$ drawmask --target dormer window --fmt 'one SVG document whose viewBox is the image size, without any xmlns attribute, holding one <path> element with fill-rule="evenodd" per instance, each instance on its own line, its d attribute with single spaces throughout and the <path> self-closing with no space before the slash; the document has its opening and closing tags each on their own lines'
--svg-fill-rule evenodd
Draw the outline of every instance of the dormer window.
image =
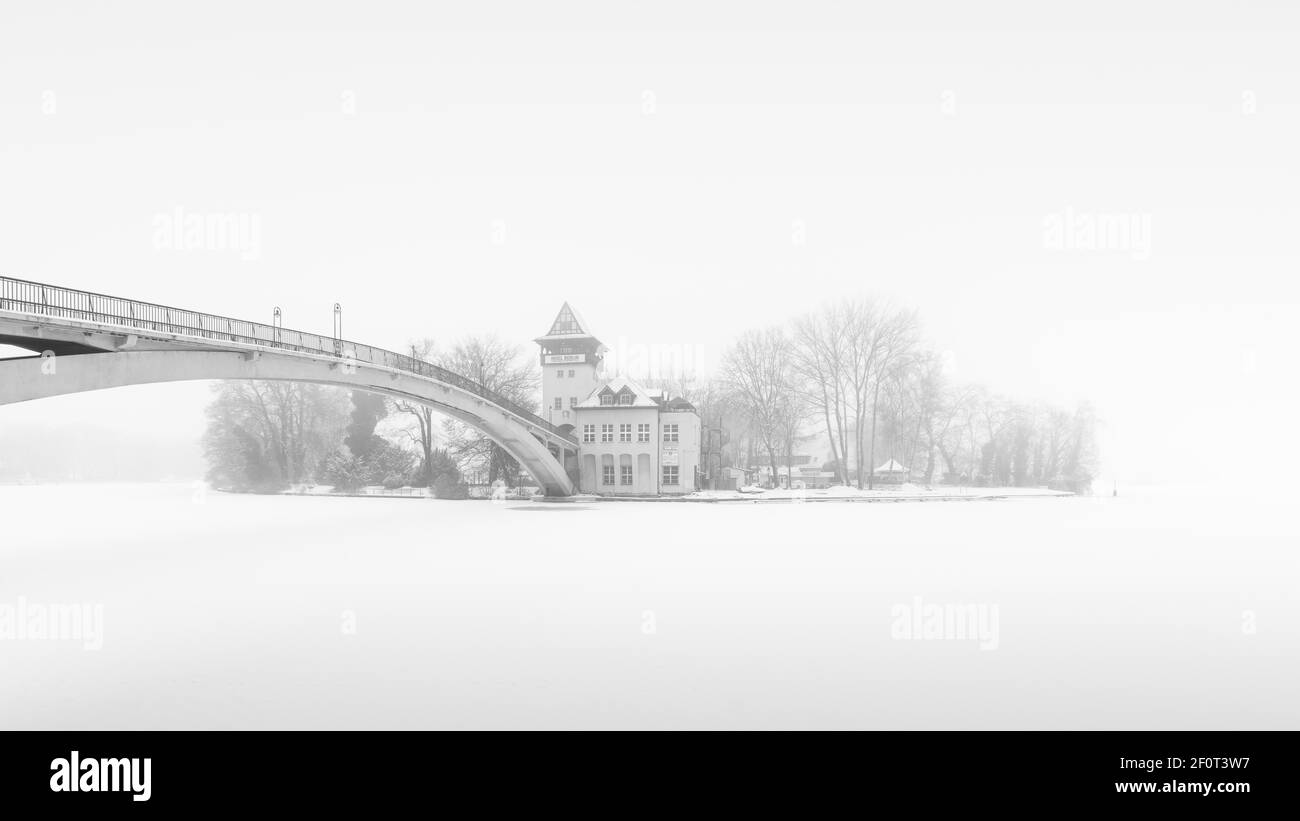
<svg viewBox="0 0 1300 821">
<path fill-rule="evenodd" d="M 625 385 L 616 392 L 609 386 L 604 387 L 599 393 L 599 404 L 603 406 L 635 406 L 637 393 L 630 387 Z"/>
</svg>

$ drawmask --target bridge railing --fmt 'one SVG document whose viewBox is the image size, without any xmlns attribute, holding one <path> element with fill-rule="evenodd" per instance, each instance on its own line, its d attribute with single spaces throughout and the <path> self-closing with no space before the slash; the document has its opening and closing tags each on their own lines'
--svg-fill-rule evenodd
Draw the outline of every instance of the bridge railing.
<svg viewBox="0 0 1300 821">
<path fill-rule="evenodd" d="M 332 357 L 383 366 L 431 378 L 463 389 L 498 405 L 536 426 L 566 440 L 575 441 L 572 435 L 561 433 L 554 425 L 532 412 L 462 375 L 411 356 L 341 339 L 269 325 L 0 276 L 0 310 L 120 326 L 147 332 L 152 331 Z"/>
</svg>

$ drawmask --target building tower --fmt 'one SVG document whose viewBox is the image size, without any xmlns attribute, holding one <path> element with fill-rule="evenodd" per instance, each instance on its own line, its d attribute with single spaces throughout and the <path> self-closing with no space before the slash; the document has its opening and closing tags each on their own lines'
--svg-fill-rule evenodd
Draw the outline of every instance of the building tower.
<svg viewBox="0 0 1300 821">
<path fill-rule="evenodd" d="M 589 331 L 589 327 L 566 301 L 560 310 L 547 334 L 534 340 L 540 347 L 543 405 L 540 416 L 558 427 L 574 425 L 574 408 L 602 384 L 604 354 L 608 349 Z"/>
</svg>

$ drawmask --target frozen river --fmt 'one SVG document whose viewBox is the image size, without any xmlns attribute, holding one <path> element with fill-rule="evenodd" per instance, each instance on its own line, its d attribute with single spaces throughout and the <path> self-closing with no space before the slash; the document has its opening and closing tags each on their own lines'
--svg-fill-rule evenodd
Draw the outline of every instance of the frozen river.
<svg viewBox="0 0 1300 821">
<path fill-rule="evenodd" d="M 1287 501 L 1139 492 L 1110 497 L 911 504 L 546 504 L 225 495 L 178 485 L 0 486 L 0 671 L 0 728 L 1237 728 L 1300 728 L 1300 566 Z M 37 621 L 58 612 L 82 619 L 80 635 L 41 636 Z"/>
</svg>

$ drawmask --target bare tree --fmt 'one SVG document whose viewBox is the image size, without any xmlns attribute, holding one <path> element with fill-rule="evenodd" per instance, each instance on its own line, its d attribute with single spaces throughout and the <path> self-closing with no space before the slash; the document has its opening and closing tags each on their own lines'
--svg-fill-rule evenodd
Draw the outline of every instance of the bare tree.
<svg viewBox="0 0 1300 821">
<path fill-rule="evenodd" d="M 702 444 L 702 466 L 712 480 L 719 480 L 722 468 L 740 465 L 751 436 L 752 424 L 743 401 L 730 383 L 722 379 L 713 379 L 693 391 L 689 400 L 694 404 L 700 416 L 704 434 Z"/>
<path fill-rule="evenodd" d="M 890 459 L 901 458 L 933 484 L 941 459 L 945 476 L 975 484 L 1085 487 L 1097 470 L 1096 414 L 1086 403 L 1072 413 L 1052 407 L 1013 402 L 976 385 L 949 385 L 939 356 L 921 347 L 917 312 L 867 298 L 837 300 L 793 320 L 788 340 L 775 330 L 748 332 L 724 360 L 723 389 L 744 412 L 746 437 L 736 444 L 748 444 L 752 465 L 755 449 L 767 451 L 773 474 L 777 472 L 775 452 L 791 455 L 804 423 L 816 419 L 828 440 L 837 481 L 848 483 L 850 462 L 858 488 L 873 488 L 878 448 L 887 448 Z M 777 393 L 771 387 L 782 379 L 789 383 L 788 393 Z"/>
<path fill-rule="evenodd" d="M 1005 485 L 1010 479 L 1010 444 L 1008 435 L 1017 419 L 1017 413 L 1012 403 L 1002 396 L 993 395 L 981 389 L 972 416 L 972 447 L 978 440 L 976 433 L 983 434 L 975 476 L 983 483 L 995 486 Z"/>
<path fill-rule="evenodd" d="M 857 303 L 852 341 L 852 378 L 855 400 L 855 427 L 858 459 L 857 466 L 857 483 L 861 488 L 864 466 L 862 456 L 866 453 L 867 488 L 873 488 L 878 419 L 881 390 L 914 351 L 918 343 L 919 323 L 915 312 L 876 305 L 868 300 Z M 868 409 L 870 417 L 870 445 L 864 448 Z"/>
<path fill-rule="evenodd" d="M 915 310 L 889 310 L 875 315 L 875 323 L 864 333 L 870 341 L 868 345 L 867 373 L 871 376 L 871 448 L 867 456 L 867 488 L 874 487 L 876 456 L 876 422 L 879 416 L 877 409 L 880 402 L 880 389 L 913 352 L 918 342 L 919 324 Z M 858 486 L 862 486 L 862 465 L 858 464 Z M 863 452 L 860 443 L 857 452 Z"/>
<path fill-rule="evenodd" d="M 396 399 L 393 403 L 394 410 L 412 418 L 413 424 L 403 432 L 418 450 L 421 460 L 420 475 L 425 485 L 432 488 L 434 477 L 432 468 L 436 447 L 435 412 L 433 406 L 429 404 Z M 410 345 L 410 352 L 413 359 L 434 363 L 436 356 L 436 347 L 433 339 L 425 338 Z"/>
<path fill-rule="evenodd" d="M 813 410 L 803 395 L 797 391 L 790 389 L 785 392 L 778 416 L 780 427 L 780 439 L 782 446 L 782 453 L 789 478 L 793 488 L 793 457 L 797 445 L 807 438 L 804 434 L 804 426 L 813 415 Z"/>
<path fill-rule="evenodd" d="M 442 367 L 469 378 L 526 410 L 536 412 L 538 405 L 537 395 L 540 385 L 540 375 L 535 358 L 527 355 L 520 346 L 508 343 L 493 335 L 467 337 L 456 344 L 439 359 Z M 459 464 L 487 469 L 489 483 L 503 477 L 512 483 L 518 479 L 519 463 L 487 435 L 450 418 L 444 424 L 451 452 Z"/>
<path fill-rule="evenodd" d="M 1088 490 L 1097 471 L 1096 430 L 1098 423 L 1096 411 L 1090 403 L 1085 401 L 1078 405 L 1072 417 L 1069 434 L 1070 438 L 1062 473 L 1071 491 L 1084 492 Z"/>
<path fill-rule="evenodd" d="M 1044 411 L 1044 433 L 1041 438 L 1042 446 L 1042 455 L 1038 465 L 1037 480 L 1043 484 L 1050 484 L 1056 481 L 1062 476 L 1067 456 L 1071 448 L 1071 435 L 1072 419 L 1070 414 L 1058 408 L 1051 408 Z"/>
<path fill-rule="evenodd" d="M 915 471 L 927 425 L 927 418 L 933 414 L 939 397 L 942 375 L 940 358 L 931 350 L 919 349 L 896 369 L 895 376 L 888 390 L 893 419 L 890 453 L 900 452 L 905 465 Z M 927 484 L 932 476 L 934 459 L 933 449 L 927 441 Z"/>
<path fill-rule="evenodd" d="M 751 419 L 758 442 L 766 452 L 773 479 L 777 478 L 777 453 L 783 449 L 790 416 L 797 401 L 793 387 L 793 376 L 790 364 L 791 344 L 782 329 L 773 327 L 765 330 L 746 332 L 725 355 L 722 368 L 723 379 L 734 391 L 747 416 Z"/>
<path fill-rule="evenodd" d="M 339 445 L 347 418 L 347 393 L 336 388 L 311 384 L 270 381 L 230 381 L 217 384 L 214 389 L 215 399 L 207 409 L 208 425 L 203 442 L 209 465 L 209 477 L 218 485 L 260 490 L 275 489 L 294 483 L 313 480 L 317 469 L 326 456 Z"/>
<path fill-rule="evenodd" d="M 958 476 L 961 472 L 957 463 L 960 444 L 960 436 L 963 429 L 964 421 L 971 413 L 976 392 L 974 386 L 964 385 L 952 387 L 941 385 L 939 398 L 933 414 L 927 419 L 927 439 L 938 452 L 944 463 L 947 473 Z M 931 481 L 928 472 L 927 482 Z"/>
<path fill-rule="evenodd" d="M 829 442 L 839 482 L 847 485 L 849 403 L 850 395 L 846 370 L 849 357 L 847 351 L 851 311 L 847 302 L 826 304 L 822 309 L 799 318 L 793 323 L 792 356 L 791 362 L 799 392 L 813 413 L 820 413 Z"/>
</svg>

